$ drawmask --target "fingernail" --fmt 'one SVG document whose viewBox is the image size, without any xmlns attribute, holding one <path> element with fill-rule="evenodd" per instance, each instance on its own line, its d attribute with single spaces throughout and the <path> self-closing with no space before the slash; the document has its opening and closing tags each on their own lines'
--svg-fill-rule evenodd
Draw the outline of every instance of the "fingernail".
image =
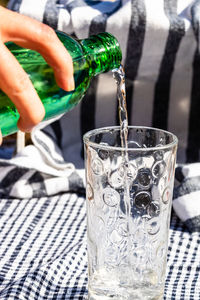
<svg viewBox="0 0 200 300">
<path fill-rule="evenodd" d="M 68 87 L 69 91 L 71 91 L 75 89 L 75 84 L 73 76 L 68 80 Z"/>
</svg>

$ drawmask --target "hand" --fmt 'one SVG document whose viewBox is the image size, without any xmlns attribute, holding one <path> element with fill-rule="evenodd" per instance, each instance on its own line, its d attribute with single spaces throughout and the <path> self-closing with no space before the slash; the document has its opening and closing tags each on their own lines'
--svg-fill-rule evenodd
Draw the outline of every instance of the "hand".
<svg viewBox="0 0 200 300">
<path fill-rule="evenodd" d="M 22 47 L 32 49 L 40 53 L 51 67 L 53 68 L 57 84 L 64 90 L 69 91 L 74 89 L 73 69 L 72 58 L 58 38 L 53 29 L 46 25 L 28 17 L 9 10 L 0 6 L 0 89 L 5 92 L 15 105 L 20 115 L 20 118 L 18 122 L 19 129 L 23 131 L 29 131 L 44 118 L 45 111 L 42 103 L 26 73 L 12 54 L 3 43 L 11 41 Z M 0 144 L 2 139 L 0 135 Z"/>
</svg>

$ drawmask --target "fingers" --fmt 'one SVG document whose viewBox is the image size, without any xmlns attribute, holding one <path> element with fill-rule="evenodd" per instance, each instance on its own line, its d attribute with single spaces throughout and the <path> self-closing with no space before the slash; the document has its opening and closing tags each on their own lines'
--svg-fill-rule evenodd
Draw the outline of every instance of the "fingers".
<svg viewBox="0 0 200 300">
<path fill-rule="evenodd" d="M 63 45 L 57 37 L 53 29 L 48 26 L 30 18 L 0 7 L 0 88 L 5 92 L 15 105 L 20 115 L 18 126 L 22 131 L 31 131 L 32 128 L 43 119 L 45 113 L 43 105 L 40 100 L 28 76 L 19 64 L 15 58 L 8 50 L 4 44 L 5 42 L 12 41 L 21 46 L 35 50 L 41 53 L 47 62 L 54 70 L 57 83 L 60 87 L 67 91 L 74 90 L 73 65 L 71 57 Z"/>
<path fill-rule="evenodd" d="M 8 41 L 12 41 L 19 45 L 23 47 L 32 49 L 38 51 L 42 55 L 49 65 L 53 68 L 56 80 L 58 85 L 65 90 L 69 91 L 74 89 L 73 68 L 72 58 L 71 57 L 61 42 L 57 37 L 53 29 L 48 26 L 30 18 L 8 10 L 4 8 L 0 8 L 0 16 L 1 32 L 2 36 L 1 38 L 4 43 Z"/>
<path fill-rule="evenodd" d="M 18 126 L 20 130 L 25 131 L 29 131 L 44 118 L 45 113 L 43 105 L 34 88 L 27 74 L 21 67 L 18 62 L 12 54 L 8 50 L 4 44 L 0 43 L 0 57 L 1 61 L 0 74 L 0 88 L 5 92 L 15 105 L 20 115 L 20 118 L 18 122 Z"/>
</svg>

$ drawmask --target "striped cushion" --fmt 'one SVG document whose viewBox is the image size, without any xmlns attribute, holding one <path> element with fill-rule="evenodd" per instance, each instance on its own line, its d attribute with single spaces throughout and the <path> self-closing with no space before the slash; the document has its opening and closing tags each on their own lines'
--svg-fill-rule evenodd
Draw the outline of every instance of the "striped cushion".
<svg viewBox="0 0 200 300">
<path fill-rule="evenodd" d="M 66 0 L 55 1 L 51 0 L 10 0 L 8 6 L 11 9 L 32 17 L 70 34 L 74 33 L 79 38 L 83 38 L 101 31 L 109 31 L 117 37 L 121 45 L 123 53 L 123 62 L 126 72 L 127 102 L 130 125 L 142 125 L 158 127 L 171 131 L 177 135 L 179 139 L 178 162 L 191 162 L 199 160 L 200 126 L 200 120 L 199 116 L 200 110 L 199 99 L 200 87 L 200 58 L 198 48 L 199 26 L 199 1 L 183 0 L 137 0 L 133 1 L 127 0 L 106 1 Z M 59 137 L 60 144 L 64 152 L 64 156 L 67 160 L 76 161 L 80 158 L 82 134 L 95 127 L 118 124 L 118 119 L 116 95 L 116 88 L 111 74 L 96 77 L 92 82 L 91 87 L 82 103 L 73 111 L 64 116 L 59 124 L 53 126 L 53 130 Z"/>
</svg>

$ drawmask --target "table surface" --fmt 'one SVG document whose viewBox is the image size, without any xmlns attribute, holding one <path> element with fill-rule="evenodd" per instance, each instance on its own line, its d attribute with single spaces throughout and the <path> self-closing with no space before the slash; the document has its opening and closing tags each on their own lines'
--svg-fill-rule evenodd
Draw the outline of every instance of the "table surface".
<svg viewBox="0 0 200 300">
<path fill-rule="evenodd" d="M 49 198 L 19 199 L 0 199 L 0 300 L 23 299 L 31 300 L 40 299 L 87 299 L 87 265 L 86 242 L 86 227 L 85 198 L 74 194 L 67 193 Z M 190 234 L 179 219 L 173 214 L 171 225 L 168 258 L 167 273 L 164 300 L 183 299 L 200 299 L 200 233 Z"/>
</svg>

